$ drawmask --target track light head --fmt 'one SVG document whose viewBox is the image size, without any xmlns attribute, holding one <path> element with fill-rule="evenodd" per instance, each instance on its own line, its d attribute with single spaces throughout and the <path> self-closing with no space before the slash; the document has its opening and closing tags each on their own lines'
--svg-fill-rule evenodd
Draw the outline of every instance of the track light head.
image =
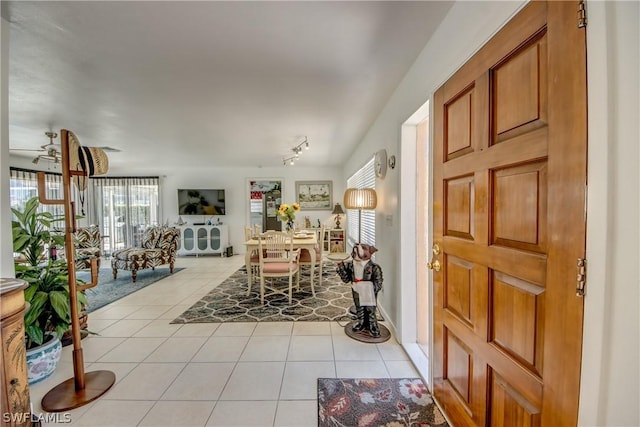
<svg viewBox="0 0 640 427">
<path fill-rule="evenodd" d="M 284 158 L 282 164 L 286 166 L 288 162 L 289 164 L 290 165 L 294 165 L 294 161 L 298 159 L 303 149 L 303 145 L 307 151 L 308 150 L 310 146 L 308 140 L 309 139 L 305 136 L 303 141 L 291 149 L 292 153 L 293 151 L 293 156 L 288 158 Z"/>
</svg>

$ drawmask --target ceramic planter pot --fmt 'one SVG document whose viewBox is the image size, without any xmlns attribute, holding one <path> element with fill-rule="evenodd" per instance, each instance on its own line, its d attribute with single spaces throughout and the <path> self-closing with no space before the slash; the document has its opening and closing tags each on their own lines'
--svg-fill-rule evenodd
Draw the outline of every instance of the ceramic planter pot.
<svg viewBox="0 0 640 427">
<path fill-rule="evenodd" d="M 61 356 L 62 347 L 61 342 L 55 334 L 50 334 L 51 338 L 40 346 L 30 349 L 26 352 L 28 376 L 28 383 L 31 385 L 38 383 L 52 375 L 56 368 Z"/>
</svg>

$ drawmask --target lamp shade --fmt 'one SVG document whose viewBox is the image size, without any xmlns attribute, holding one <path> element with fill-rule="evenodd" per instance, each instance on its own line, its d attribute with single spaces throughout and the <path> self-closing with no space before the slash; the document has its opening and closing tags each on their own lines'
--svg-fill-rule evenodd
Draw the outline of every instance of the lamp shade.
<svg viewBox="0 0 640 427">
<path fill-rule="evenodd" d="M 336 203 L 333 210 L 332 214 L 343 214 L 345 213 L 342 208 L 342 206 L 338 203 Z"/>
<path fill-rule="evenodd" d="M 377 205 L 377 195 L 374 189 L 370 188 L 363 188 L 359 189 L 355 188 L 348 188 L 345 192 L 343 201 L 347 209 L 375 209 Z"/>
</svg>

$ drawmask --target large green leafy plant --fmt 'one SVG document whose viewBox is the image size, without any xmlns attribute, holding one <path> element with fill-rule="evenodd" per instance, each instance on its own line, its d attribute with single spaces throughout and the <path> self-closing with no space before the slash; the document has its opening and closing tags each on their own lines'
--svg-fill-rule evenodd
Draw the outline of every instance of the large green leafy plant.
<svg viewBox="0 0 640 427">
<path fill-rule="evenodd" d="M 13 251 L 20 254 L 27 265 L 36 266 L 45 258 L 45 250 L 52 245 L 60 246 L 64 244 L 64 236 L 60 233 L 51 232 L 54 224 L 63 221 L 64 217 L 54 217 L 50 212 L 38 212 L 40 203 L 37 197 L 33 197 L 26 202 L 23 210 L 12 208 L 12 212 L 15 218 L 12 222 L 13 246 Z"/>
<path fill-rule="evenodd" d="M 65 331 L 69 330 L 71 323 L 68 268 L 66 260 L 54 260 L 47 256 L 47 249 L 53 245 L 60 246 L 64 245 L 64 236 L 52 230 L 53 223 L 65 220 L 46 212 L 38 212 L 39 202 L 36 197 L 27 201 L 23 210 L 11 208 L 16 219 L 12 221 L 13 243 L 13 251 L 20 255 L 15 264 L 16 277 L 25 280 L 29 286 L 24 292 L 26 301 L 29 305 L 24 317 L 27 348 L 31 348 L 42 344 L 48 332 L 54 333 L 60 338 Z M 87 303 L 84 294 L 78 292 L 78 304 Z"/>
</svg>

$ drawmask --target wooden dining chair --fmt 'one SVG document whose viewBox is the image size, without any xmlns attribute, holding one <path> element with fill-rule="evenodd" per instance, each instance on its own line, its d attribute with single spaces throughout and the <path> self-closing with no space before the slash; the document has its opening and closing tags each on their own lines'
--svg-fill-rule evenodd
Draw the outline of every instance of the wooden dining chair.
<svg viewBox="0 0 640 427">
<path fill-rule="evenodd" d="M 293 281 L 293 276 L 296 275 L 296 287 L 299 288 L 299 278 L 300 280 L 298 257 L 299 259 L 300 249 L 293 250 L 293 241 L 287 233 L 278 231 L 271 231 L 273 232 L 263 234 L 259 240 L 259 249 L 258 253 L 260 268 L 260 301 L 263 306 L 265 296 L 277 294 L 287 295 L 283 290 L 277 289 L 273 283 L 271 287 L 267 288 L 265 284 L 266 279 L 270 279 L 284 277 L 288 277 L 288 294 L 289 305 L 292 301 Z M 265 294 L 266 288 L 272 292 Z"/>
<path fill-rule="evenodd" d="M 318 243 L 315 249 L 315 267 L 318 272 L 318 281 L 319 285 L 322 285 L 323 267 L 323 263 L 324 253 L 323 253 L 325 242 L 325 226 L 321 224 L 320 233 L 318 239 Z M 311 266 L 312 263 L 311 254 L 308 249 L 302 249 L 300 255 L 299 264 L 304 265 Z M 315 298 L 315 291 L 313 283 L 315 283 L 311 279 L 311 286 L 312 294 Z M 312 230 L 313 231 L 306 231 L 314 233 L 317 231 Z"/>
<path fill-rule="evenodd" d="M 253 250 L 250 255 L 251 280 L 248 284 L 247 296 L 249 296 L 251 292 L 253 281 L 257 281 L 259 276 L 260 268 L 260 262 L 257 250 Z M 250 226 L 245 226 L 245 241 L 251 240 L 253 238 L 259 238 L 259 234 L 254 234 L 254 228 Z"/>
</svg>

